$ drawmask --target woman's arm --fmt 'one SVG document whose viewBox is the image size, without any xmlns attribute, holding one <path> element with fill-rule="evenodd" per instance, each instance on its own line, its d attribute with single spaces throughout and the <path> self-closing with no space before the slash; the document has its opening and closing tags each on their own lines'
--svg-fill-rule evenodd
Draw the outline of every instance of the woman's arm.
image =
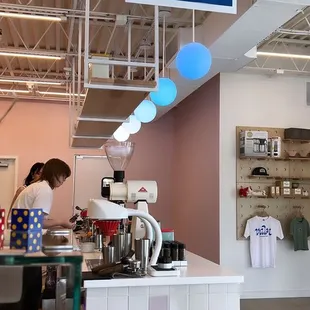
<svg viewBox="0 0 310 310">
<path fill-rule="evenodd" d="M 8 225 L 9 227 L 9 221 L 12 209 L 16 200 L 19 195 L 25 188 L 24 186 L 20 187 L 19 187 L 16 192 L 14 196 L 9 210 L 7 216 L 7 226 L 9 229 Z"/>
<path fill-rule="evenodd" d="M 61 227 L 70 229 L 72 228 L 72 224 L 68 222 L 60 221 L 52 219 L 46 218 L 44 218 L 43 224 L 43 228 L 46 229 L 48 229 L 54 227 L 61 226 Z"/>
<path fill-rule="evenodd" d="M 35 199 L 32 206 L 33 209 L 42 209 L 44 214 L 43 228 L 46 229 L 57 226 L 61 226 L 65 228 L 71 228 L 73 224 L 67 225 L 70 223 L 66 222 L 57 220 L 50 218 L 49 217 L 50 211 L 52 206 L 53 198 L 53 192 L 48 188 L 41 188 L 39 192 L 37 192 Z"/>
</svg>

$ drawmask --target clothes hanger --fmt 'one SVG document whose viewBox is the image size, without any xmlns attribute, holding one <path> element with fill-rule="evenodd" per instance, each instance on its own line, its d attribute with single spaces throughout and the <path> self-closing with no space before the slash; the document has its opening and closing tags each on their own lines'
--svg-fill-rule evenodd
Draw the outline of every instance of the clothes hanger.
<svg viewBox="0 0 310 310">
<path fill-rule="evenodd" d="M 266 210 L 266 206 L 264 205 L 260 205 L 256 207 L 259 208 L 259 211 L 256 212 L 257 216 L 262 217 L 269 217 L 269 215 L 266 211 L 265 208 Z"/>
<path fill-rule="evenodd" d="M 301 210 L 301 206 L 296 206 L 292 207 L 295 209 L 295 218 L 304 218 L 304 215 L 303 215 Z"/>
</svg>

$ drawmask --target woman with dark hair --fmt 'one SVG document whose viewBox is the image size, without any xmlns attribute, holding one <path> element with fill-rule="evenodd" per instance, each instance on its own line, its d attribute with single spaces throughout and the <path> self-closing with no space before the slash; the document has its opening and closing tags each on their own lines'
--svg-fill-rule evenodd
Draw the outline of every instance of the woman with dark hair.
<svg viewBox="0 0 310 310">
<path fill-rule="evenodd" d="M 39 180 L 41 176 L 42 171 L 44 164 L 45 163 L 37 162 L 31 168 L 28 175 L 27 176 L 24 181 L 24 186 L 29 186 L 30 184 Z"/>
<path fill-rule="evenodd" d="M 27 176 L 24 181 L 24 185 L 18 188 L 14 196 L 8 213 L 7 220 L 7 224 L 9 227 L 9 220 L 11 215 L 11 211 L 15 201 L 21 192 L 28 186 L 33 183 L 38 181 L 40 179 L 44 163 L 38 162 L 31 167 L 31 168 Z"/>
<path fill-rule="evenodd" d="M 40 178 L 37 182 L 31 184 L 23 190 L 17 198 L 13 206 L 13 209 L 42 209 L 45 216 L 43 224 L 43 229 L 59 226 L 66 228 L 71 228 L 72 224 L 67 221 L 61 221 L 49 218 L 49 215 L 51 210 L 53 198 L 53 190 L 61 186 L 71 174 L 70 168 L 66 163 L 59 159 L 51 159 L 45 163 Z M 23 290 L 21 299 L 18 305 L 18 309 L 27 310 L 38 310 L 40 306 L 42 283 L 42 274 L 41 267 L 23 267 Z"/>
<path fill-rule="evenodd" d="M 14 208 L 25 209 L 42 209 L 45 215 L 44 223 L 43 224 L 43 228 L 49 228 L 55 226 L 71 227 L 71 224 L 62 222 L 48 218 L 52 206 L 53 196 L 53 190 L 59 187 L 64 183 L 67 178 L 71 176 L 71 169 L 66 163 L 59 159 L 51 159 L 47 161 L 43 167 L 41 175 L 38 181 L 27 186 L 19 195 L 16 199 L 13 205 L 13 210 Z"/>
</svg>

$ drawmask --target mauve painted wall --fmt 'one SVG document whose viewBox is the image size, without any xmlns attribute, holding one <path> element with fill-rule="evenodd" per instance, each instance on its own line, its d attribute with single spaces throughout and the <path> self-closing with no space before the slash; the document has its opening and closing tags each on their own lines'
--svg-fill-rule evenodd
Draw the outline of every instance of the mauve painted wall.
<svg viewBox="0 0 310 310">
<path fill-rule="evenodd" d="M 19 162 L 18 177 L 19 185 L 21 185 L 26 174 L 33 163 L 37 161 L 45 161 L 53 157 L 61 158 L 73 167 L 74 154 L 90 154 L 94 155 L 103 154 L 100 150 L 69 149 L 69 134 L 68 107 L 64 105 L 41 103 L 28 103 L 18 102 L 5 119 L 0 125 L 0 155 L 18 156 Z M 158 181 L 160 197 L 156 205 L 150 207 L 151 213 L 166 225 L 171 226 L 171 181 L 171 172 L 173 128 L 173 115 L 167 115 L 156 123 L 143 125 L 143 130 L 132 138 L 137 144 L 136 151 L 127 172 L 127 178 L 138 179 L 153 179 Z M 55 191 L 54 204 L 51 215 L 56 218 L 66 219 L 72 214 L 72 194 L 73 178 L 71 177 L 63 186 Z M 0 102 L 0 118 L 10 105 L 10 102 Z"/>
<path fill-rule="evenodd" d="M 156 180 L 158 185 L 158 200 L 156 204 L 149 204 L 149 210 L 152 215 L 161 222 L 162 227 L 172 227 L 173 223 L 172 220 L 173 216 L 172 211 L 172 185 L 171 181 L 172 177 L 174 147 L 174 116 L 171 112 L 152 124 L 144 124 L 142 129 L 137 135 L 133 135 L 131 141 L 136 142 L 136 148 L 135 153 L 127 170 L 126 175 L 128 179 Z"/>
<path fill-rule="evenodd" d="M 0 125 L 0 155 L 9 155 L 18 156 L 18 186 L 21 185 L 32 164 L 38 161 L 43 162 L 51 158 L 56 157 L 62 159 L 72 167 L 74 151 L 70 150 L 69 145 L 68 127 L 68 107 L 64 105 L 17 102 L 14 107 Z M 54 200 L 54 204 L 51 215 L 52 217 L 66 219 L 72 214 L 72 177 L 65 182 L 63 186 L 55 190 Z M 0 115 L 2 116 L 10 105 L 10 102 L 0 102 Z"/>
<path fill-rule="evenodd" d="M 162 222 L 162 227 L 174 227 L 177 239 L 185 242 L 190 250 L 216 262 L 219 262 L 219 99 L 219 75 L 203 86 L 186 99 L 179 107 L 171 111 L 159 120 L 151 124 L 144 124 L 142 130 L 136 135 L 132 135 L 132 141 L 136 142 L 136 150 L 126 173 L 127 179 L 148 179 L 157 181 L 159 188 L 158 202 L 154 205 L 149 205 L 150 213 Z M 58 157 L 64 160 L 72 167 L 75 154 L 103 154 L 103 151 L 93 150 L 78 150 L 69 148 L 68 135 L 68 107 L 63 105 L 40 103 L 28 103 L 18 102 L 14 108 L 0 125 L 0 155 L 11 155 L 19 157 L 18 181 L 20 185 L 31 165 L 37 161 L 45 161 L 52 157 Z M 72 192 L 73 178 L 69 178 L 62 187 L 56 190 L 52 216 L 56 218 L 67 219 L 72 213 Z M 9 106 L 10 102 L 0 102 L 0 118 Z"/>
<path fill-rule="evenodd" d="M 218 75 L 204 85 L 188 97 L 173 111 L 175 118 L 174 154 L 173 179 L 173 221 L 177 239 L 186 243 L 189 250 L 217 263 L 219 262 L 219 141 L 220 76 Z"/>
</svg>

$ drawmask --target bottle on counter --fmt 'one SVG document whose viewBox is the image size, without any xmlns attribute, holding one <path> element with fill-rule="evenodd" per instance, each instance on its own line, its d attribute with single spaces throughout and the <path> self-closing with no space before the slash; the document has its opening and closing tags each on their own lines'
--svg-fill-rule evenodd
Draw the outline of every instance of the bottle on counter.
<svg viewBox="0 0 310 310">
<path fill-rule="evenodd" d="M 186 261 L 185 248 L 185 244 L 183 243 L 178 242 L 178 260 L 181 261 Z"/>
<path fill-rule="evenodd" d="M 176 242 L 172 242 L 171 245 L 171 255 L 172 261 L 177 261 L 179 260 L 179 256 L 178 252 L 179 250 L 178 243 Z"/>
</svg>

